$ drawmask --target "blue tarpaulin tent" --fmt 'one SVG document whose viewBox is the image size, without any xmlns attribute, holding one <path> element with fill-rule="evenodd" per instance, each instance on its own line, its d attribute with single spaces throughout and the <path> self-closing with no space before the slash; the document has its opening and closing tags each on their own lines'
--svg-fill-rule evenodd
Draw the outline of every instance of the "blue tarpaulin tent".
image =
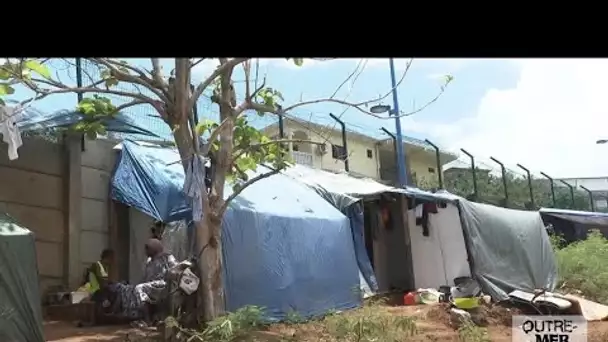
<svg viewBox="0 0 608 342">
<path fill-rule="evenodd" d="M 19 113 L 17 121 L 17 126 L 21 132 L 36 131 L 43 131 L 55 128 L 63 128 L 68 127 L 82 120 L 83 115 L 75 111 L 64 110 L 52 112 L 43 112 L 33 107 L 28 107 Z M 149 136 L 156 136 L 158 135 L 136 124 L 132 118 L 121 112 L 119 112 L 111 118 L 104 119 L 103 122 L 106 127 L 107 131 L 131 134 L 135 134 Z"/>
<path fill-rule="evenodd" d="M 608 213 L 580 211 L 549 208 L 541 208 L 539 211 L 545 224 L 551 224 L 554 232 L 560 235 L 568 243 L 586 239 L 590 230 L 599 230 L 604 236 L 608 238 Z"/>
<path fill-rule="evenodd" d="M 342 310 L 359 306 L 361 301 L 360 294 L 356 289 L 360 286 L 359 271 L 349 219 L 337 209 L 308 187 L 285 175 L 278 174 L 262 180 L 249 187 L 235 199 L 224 217 L 222 242 L 223 246 L 227 310 L 235 310 L 245 305 L 256 305 L 265 307 L 269 319 L 281 319 L 293 311 L 305 316 L 315 316 L 331 310 Z M 112 198 L 135 208 L 155 218 L 166 222 L 189 218 L 190 211 L 184 195 L 181 191 L 184 179 L 183 170 L 176 150 L 141 145 L 131 141 L 125 141 L 112 180 Z M 231 193 L 230 187 L 226 187 L 226 197 Z"/>
</svg>

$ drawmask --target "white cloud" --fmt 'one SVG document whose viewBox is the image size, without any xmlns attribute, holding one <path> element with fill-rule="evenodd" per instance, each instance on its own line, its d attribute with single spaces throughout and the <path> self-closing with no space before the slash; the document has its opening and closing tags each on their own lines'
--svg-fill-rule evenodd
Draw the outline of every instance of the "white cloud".
<svg viewBox="0 0 608 342">
<path fill-rule="evenodd" d="M 492 156 L 513 166 L 519 162 L 536 172 L 543 171 L 556 177 L 608 176 L 608 145 L 596 145 L 595 140 L 608 137 L 608 99 L 605 82 L 608 77 L 608 60 L 527 59 L 514 61 L 520 68 L 519 80 L 514 88 L 501 90 L 489 89 L 481 100 L 474 116 L 462 119 L 450 125 L 439 125 L 430 129 L 429 133 L 453 149 L 464 147 L 474 154 L 487 157 Z"/>
</svg>

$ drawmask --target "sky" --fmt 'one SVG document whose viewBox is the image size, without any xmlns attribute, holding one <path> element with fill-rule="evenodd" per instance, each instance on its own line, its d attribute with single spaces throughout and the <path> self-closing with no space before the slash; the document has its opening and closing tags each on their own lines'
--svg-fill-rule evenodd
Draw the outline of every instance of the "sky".
<svg viewBox="0 0 608 342">
<path fill-rule="evenodd" d="M 404 81 L 397 90 L 400 110 L 406 113 L 424 105 L 439 93 L 444 74 L 455 78 L 437 100 L 422 111 L 401 119 L 403 134 L 420 139 L 429 139 L 443 149 L 456 153 L 463 148 L 474 154 L 483 165 L 498 168 L 488 158 L 492 156 L 504 162 L 510 170 L 520 173 L 515 164 L 520 163 L 537 175 L 541 170 L 554 177 L 581 177 L 608 176 L 608 149 L 608 145 L 595 145 L 596 140 L 608 137 L 608 95 L 605 91 L 605 81 L 608 77 L 608 60 L 595 59 L 414 59 Z M 327 61 L 305 60 L 301 68 L 284 59 L 260 59 L 258 77 L 265 77 L 267 85 L 280 90 L 287 105 L 304 100 L 328 98 L 344 80 L 358 68 L 357 76 L 347 81 L 335 97 L 357 102 L 375 98 L 388 92 L 391 88 L 388 59 L 339 59 Z M 385 137 L 379 129 L 384 126 L 390 131 L 395 132 L 394 119 L 378 119 L 353 109 L 330 103 L 320 103 L 297 109 L 293 115 L 322 124 L 335 125 L 328 113 L 340 114 L 349 129 L 379 138 Z M 40 101 L 35 105 L 43 110 L 74 107 L 74 94 L 51 97 Z M 216 61 L 200 63 L 193 72 L 193 79 L 198 82 L 215 68 Z M 275 119 L 251 116 L 252 123 L 259 128 L 270 123 Z M 396 77 L 400 78 L 404 71 L 407 59 L 395 59 Z M 234 77 L 238 90 L 242 89 L 243 75 L 239 68 Z M 214 111 L 209 104 L 199 110 L 203 116 Z M 20 89 L 14 96 L 23 98 L 28 95 Z M 57 66 L 57 75 L 70 72 Z M 388 96 L 382 103 L 392 105 L 392 97 Z M 147 61 L 137 60 L 136 64 L 146 65 Z M 170 69 L 169 62 L 165 61 L 165 69 Z M 462 162 L 469 163 L 463 155 Z"/>
</svg>

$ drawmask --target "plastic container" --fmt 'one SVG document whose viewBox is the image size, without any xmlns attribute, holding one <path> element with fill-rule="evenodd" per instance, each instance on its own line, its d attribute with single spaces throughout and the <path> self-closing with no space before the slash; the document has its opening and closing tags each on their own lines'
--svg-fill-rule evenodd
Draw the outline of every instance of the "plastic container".
<svg viewBox="0 0 608 342">
<path fill-rule="evenodd" d="M 410 293 L 405 294 L 403 300 L 404 305 L 408 306 L 417 304 L 417 297 L 416 293 L 412 292 L 408 292 Z"/>
</svg>

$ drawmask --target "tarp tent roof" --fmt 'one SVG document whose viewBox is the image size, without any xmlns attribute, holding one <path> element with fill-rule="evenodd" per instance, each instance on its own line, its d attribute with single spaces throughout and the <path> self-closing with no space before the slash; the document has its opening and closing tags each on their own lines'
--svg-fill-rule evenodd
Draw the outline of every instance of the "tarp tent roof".
<svg viewBox="0 0 608 342">
<path fill-rule="evenodd" d="M 552 224 L 554 232 L 560 235 L 567 242 L 571 242 L 586 239 L 590 230 L 597 229 L 606 237 L 608 237 L 608 213 L 580 211 L 549 208 L 541 208 L 539 211 L 545 223 Z"/>
<path fill-rule="evenodd" d="M 345 173 L 334 173 L 299 165 L 294 165 L 282 171 L 285 174 L 297 180 L 306 184 L 314 189 L 331 203 L 342 210 L 363 197 L 376 195 L 384 193 L 398 193 L 406 195 L 413 198 L 418 198 L 433 201 L 439 200 L 448 201 L 455 201 L 460 198 L 445 191 L 432 193 L 412 187 L 402 188 L 398 188 L 386 185 L 369 178 L 355 177 Z"/>
<path fill-rule="evenodd" d="M 223 220 L 223 246 L 227 310 L 234 310 L 246 304 L 264 306 L 270 319 L 282 319 L 292 310 L 304 316 L 318 315 L 334 309 L 342 310 L 360 305 L 360 295 L 352 289 L 359 287 L 359 273 L 353 245 L 353 240 L 348 218 L 309 188 L 284 175 L 278 174 L 262 180 L 244 190 L 232 203 Z M 112 180 L 112 197 L 159 219 L 176 219 L 189 217 L 188 205 L 181 190 L 183 182 L 183 170 L 176 150 L 146 146 L 130 141 L 125 141 Z M 230 196 L 231 188 L 226 187 L 226 196 Z"/>
<path fill-rule="evenodd" d="M 548 215 L 559 218 L 578 223 L 589 225 L 608 226 L 608 213 L 580 211 L 560 209 L 550 208 L 541 208 L 539 212 L 544 215 Z"/>
<path fill-rule="evenodd" d="M 17 114 L 17 126 L 21 132 L 36 131 L 44 131 L 49 129 L 67 127 L 83 120 L 83 115 L 72 110 L 63 110 L 52 112 L 44 112 L 39 110 L 34 107 L 28 107 Z M 107 131 L 114 132 L 143 135 L 146 136 L 156 136 L 158 135 L 136 124 L 134 120 L 126 114 L 119 112 L 112 118 L 107 118 L 102 122 L 106 125 Z M 11 101 L 7 101 L 9 105 L 15 105 Z"/>
<path fill-rule="evenodd" d="M 0 341 L 25 341 L 40 342 L 45 341 L 42 322 L 41 303 L 38 284 L 38 271 L 36 255 L 35 239 L 33 233 L 20 226 L 10 217 L 4 213 L 0 213 Z"/>
<path fill-rule="evenodd" d="M 534 211 L 526 211 L 502 208 L 491 205 L 476 203 L 462 199 L 458 202 L 470 259 L 473 263 L 472 272 L 482 286 L 483 290 L 497 300 L 508 300 L 508 293 L 516 289 L 531 292 L 537 289 L 543 289 L 554 290 L 557 283 L 557 268 L 553 251 L 549 238 L 539 213 Z"/>
</svg>

